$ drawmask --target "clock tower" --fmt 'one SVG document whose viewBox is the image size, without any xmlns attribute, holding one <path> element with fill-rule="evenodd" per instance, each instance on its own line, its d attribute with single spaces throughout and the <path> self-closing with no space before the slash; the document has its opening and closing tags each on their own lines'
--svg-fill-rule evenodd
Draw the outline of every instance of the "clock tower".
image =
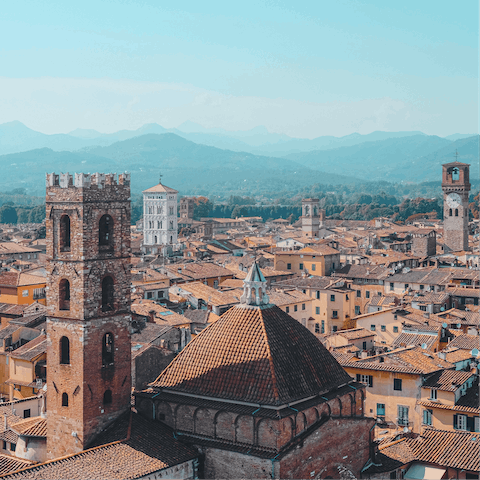
<svg viewBox="0 0 480 480">
<path fill-rule="evenodd" d="M 442 188 L 444 195 L 444 248 L 445 252 L 451 252 L 468 250 L 468 218 L 469 214 L 468 201 L 470 189 L 469 176 L 469 164 L 461 163 L 457 161 L 442 165 L 443 170 L 442 175 Z"/>
</svg>

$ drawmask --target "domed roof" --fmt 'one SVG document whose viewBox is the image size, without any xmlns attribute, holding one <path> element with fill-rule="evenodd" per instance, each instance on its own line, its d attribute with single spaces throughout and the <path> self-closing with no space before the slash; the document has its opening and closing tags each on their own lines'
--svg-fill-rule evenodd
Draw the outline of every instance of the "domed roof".
<svg viewBox="0 0 480 480">
<path fill-rule="evenodd" d="M 353 380 L 315 336 L 297 321 L 274 305 L 255 305 L 241 304 L 232 308 L 190 342 L 150 386 L 156 388 L 197 395 L 266 405 L 279 406 L 333 390 Z"/>
</svg>

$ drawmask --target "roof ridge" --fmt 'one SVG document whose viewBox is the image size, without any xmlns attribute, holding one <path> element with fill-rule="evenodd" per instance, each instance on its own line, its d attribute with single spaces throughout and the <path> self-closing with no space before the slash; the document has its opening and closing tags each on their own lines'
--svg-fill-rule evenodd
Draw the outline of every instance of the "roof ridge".
<svg viewBox="0 0 480 480">
<path fill-rule="evenodd" d="M 271 351 L 268 339 L 268 335 L 266 331 L 264 318 L 263 317 L 263 312 L 260 308 L 259 313 L 261 320 L 261 325 L 263 333 L 265 339 L 265 343 L 268 354 L 268 359 L 271 373 L 272 377 L 275 400 L 278 401 L 280 400 L 280 396 L 277 384 L 277 379 L 275 373 L 275 368 Z"/>
</svg>

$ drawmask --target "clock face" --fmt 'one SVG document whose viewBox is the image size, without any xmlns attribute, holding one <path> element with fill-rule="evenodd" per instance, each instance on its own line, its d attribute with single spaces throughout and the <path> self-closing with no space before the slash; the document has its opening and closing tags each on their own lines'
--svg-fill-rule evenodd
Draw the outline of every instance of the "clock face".
<svg viewBox="0 0 480 480">
<path fill-rule="evenodd" d="M 456 193 L 452 193 L 448 195 L 446 199 L 447 205 L 451 208 L 457 208 L 461 203 L 461 198 L 459 194 Z"/>
</svg>

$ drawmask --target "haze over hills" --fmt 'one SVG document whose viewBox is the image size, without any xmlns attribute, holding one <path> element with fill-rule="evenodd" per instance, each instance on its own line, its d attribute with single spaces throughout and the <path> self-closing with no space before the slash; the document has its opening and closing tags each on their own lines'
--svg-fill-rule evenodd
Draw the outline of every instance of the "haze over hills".
<svg viewBox="0 0 480 480">
<path fill-rule="evenodd" d="M 339 184 L 356 182 L 354 177 L 332 174 L 310 169 L 287 159 L 265 157 L 219 149 L 193 143 L 171 133 L 161 135 L 150 134 L 122 141 L 107 147 L 97 147 L 75 152 L 58 152 L 45 148 L 0 156 L 3 172 L 0 182 L 0 191 L 12 188 L 12 179 L 32 195 L 40 195 L 44 194 L 45 172 L 91 172 L 102 171 L 119 173 L 126 170 L 132 173 L 132 192 L 138 193 L 158 182 L 158 175 L 163 174 L 166 183 L 177 188 L 185 195 L 194 191 L 206 194 L 215 191 L 228 196 L 233 192 L 240 192 L 248 186 L 255 185 L 258 192 L 266 192 L 287 191 L 304 186 L 306 177 L 312 183 Z"/>
<path fill-rule="evenodd" d="M 0 154 L 15 153 L 45 147 L 57 151 L 73 151 L 88 147 L 101 146 L 107 146 L 119 141 L 125 140 L 147 134 L 154 134 L 173 133 L 193 142 L 224 149 L 260 155 L 279 157 L 295 153 L 323 150 L 356 145 L 393 138 L 410 137 L 424 134 L 418 131 L 406 132 L 375 132 L 365 135 L 355 133 L 341 137 L 323 136 L 313 139 L 291 138 L 286 135 L 269 132 L 265 127 L 259 126 L 247 131 L 229 131 L 219 128 L 208 129 L 192 122 L 185 122 L 177 128 L 167 129 L 155 123 L 147 124 L 136 130 L 123 130 L 108 134 L 104 134 L 92 129 L 77 129 L 67 134 L 59 134 L 47 135 L 33 130 L 27 127 L 20 122 L 15 121 L 0 125 Z M 466 137 L 462 134 L 455 134 L 446 139 L 452 141 Z"/>
</svg>

